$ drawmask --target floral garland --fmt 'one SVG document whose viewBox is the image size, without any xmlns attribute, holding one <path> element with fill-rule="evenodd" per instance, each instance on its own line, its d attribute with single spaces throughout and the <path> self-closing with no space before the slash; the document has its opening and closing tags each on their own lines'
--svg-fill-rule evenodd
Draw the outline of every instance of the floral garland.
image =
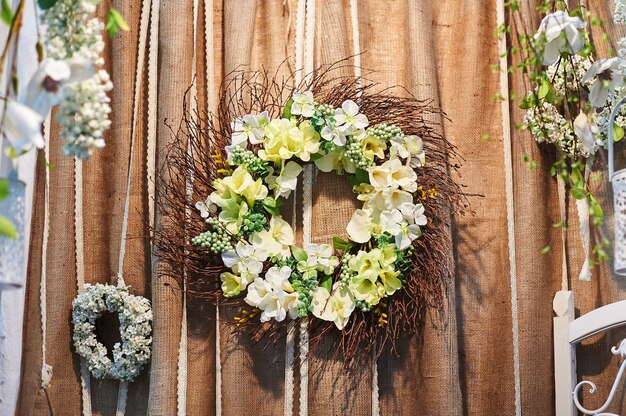
<svg viewBox="0 0 626 416">
<path fill-rule="evenodd" d="M 42 12 L 42 23 L 46 24 L 47 34 L 45 45 L 48 59 L 59 61 L 69 60 L 71 69 L 75 69 L 76 65 L 71 65 L 72 62 L 88 62 L 90 66 L 85 75 L 77 82 L 69 82 L 65 88 L 56 118 L 61 126 L 60 136 L 65 142 L 64 151 L 67 156 L 75 155 L 81 158 L 89 158 L 95 149 L 104 148 L 104 133 L 111 125 L 109 118 L 111 110 L 107 93 L 114 87 L 106 70 L 95 70 L 105 64 L 102 55 L 105 45 L 101 34 L 104 29 L 104 23 L 96 17 L 89 18 L 94 13 L 100 0 L 57 0 L 53 6 Z"/>
<path fill-rule="evenodd" d="M 513 45 L 507 52 L 508 56 L 517 63 L 506 68 L 509 73 L 521 72 L 524 83 L 530 81 L 531 88 L 521 99 L 520 106 L 525 112 L 522 123 L 516 127 L 529 130 L 535 142 L 553 145 L 557 151 L 557 159 L 552 165 L 550 172 L 552 176 L 562 178 L 568 194 L 579 202 L 579 220 L 583 245 L 588 245 L 589 233 L 585 224 L 593 225 L 595 241 L 588 258 L 588 264 L 592 266 L 608 258 L 606 251 L 609 243 L 603 232 L 604 214 L 602 208 L 594 196 L 588 182 L 594 156 L 605 147 L 611 130 L 615 141 L 622 140 L 626 126 L 626 109 L 621 110 L 613 126 L 609 125 L 610 114 L 615 105 L 626 93 L 626 72 L 625 49 L 618 50 L 618 56 L 599 57 L 592 33 L 594 28 L 601 32 L 610 49 L 611 40 L 604 32 L 604 23 L 582 6 L 569 8 L 566 2 L 551 0 L 539 0 L 536 9 L 545 15 L 533 35 L 520 13 L 520 4 L 516 0 L 506 5 L 512 15 L 511 24 L 499 27 L 498 32 L 501 37 L 511 32 Z M 624 0 L 617 0 L 615 22 L 624 22 Z M 591 279 L 589 269 L 584 266 L 579 278 L 585 280 Z M 537 163 L 525 152 L 524 159 L 532 169 Z M 555 227 L 567 228 L 567 213 Z M 545 253 L 551 251 L 548 245 L 541 251 Z M 514 92 L 510 91 L 511 100 L 516 98 Z"/>
<path fill-rule="evenodd" d="M 219 299 L 220 309 L 231 316 L 226 321 L 247 332 L 256 341 L 275 342 L 286 322 L 309 317 L 312 351 L 327 332 L 336 330 L 334 351 L 347 362 L 372 350 L 379 354 L 385 345 L 393 346 L 400 335 L 417 333 L 427 307 L 441 307 L 451 270 L 450 215 L 461 210 L 464 194 L 448 173 L 458 167 L 455 150 L 435 129 L 434 119 L 442 114 L 427 101 L 393 95 L 390 90 L 373 93 L 373 84 L 350 78 L 336 77 L 332 67 L 318 70 L 307 84 L 295 88 L 264 73 L 237 73 L 223 89 L 221 104 L 216 113 L 203 116 L 183 111 L 184 118 L 170 149 L 158 184 L 161 198 L 157 203 L 167 225 L 154 230 L 154 244 L 165 267 L 160 272 L 171 277 L 187 276 L 186 289 L 191 294 Z M 346 224 L 345 235 L 325 242 L 297 245 L 293 228 L 283 215 L 294 202 L 294 193 L 305 168 L 344 176 L 361 204 Z"/>
<path fill-rule="evenodd" d="M 233 172 L 213 182 L 215 191 L 196 206 L 211 229 L 194 238 L 192 243 L 208 248 L 214 253 L 220 255 L 225 266 L 232 269 L 220 275 L 224 295 L 230 298 L 246 291 L 245 302 L 260 311 L 260 321 L 306 318 L 311 312 L 317 318 L 333 322 L 340 331 L 345 327 L 356 307 L 366 313 L 403 287 L 413 241 L 421 236 L 421 227 L 427 223 L 422 200 L 415 171 L 425 163 L 422 139 L 413 135 L 405 136 L 397 126 L 382 124 L 369 128 L 368 118 L 353 100 L 345 100 L 339 108 L 317 103 L 311 91 L 295 92 L 286 105 L 282 118 L 269 119 L 267 112 L 256 115 L 249 114 L 232 121 L 232 142 L 228 149 L 227 169 Z M 347 227 L 350 242 L 335 238 L 335 249 L 343 252 L 341 265 L 330 244 L 307 244 L 304 248 L 296 247 L 293 229 L 280 215 L 278 208 L 296 187 L 302 167 L 299 163 L 312 161 L 323 172 L 350 173 L 358 200 L 364 201 L 363 208 L 355 211 Z M 247 149 L 248 145 L 263 145 L 257 152 Z M 339 266 L 339 279 L 332 278 Z"/>
<path fill-rule="evenodd" d="M 73 342 L 77 353 L 86 360 L 89 370 L 94 377 L 99 379 L 108 378 L 131 382 L 138 376 L 142 368 L 150 358 L 151 352 L 152 310 L 149 300 L 140 296 L 130 295 L 128 287 L 98 284 L 94 285 L 86 284 L 83 289 L 74 300 L 72 304 Z M 107 355 L 107 348 L 96 339 L 95 329 L 96 321 L 105 312 L 119 314 L 121 342 L 114 345 L 112 353 L 113 361 Z"/>
</svg>

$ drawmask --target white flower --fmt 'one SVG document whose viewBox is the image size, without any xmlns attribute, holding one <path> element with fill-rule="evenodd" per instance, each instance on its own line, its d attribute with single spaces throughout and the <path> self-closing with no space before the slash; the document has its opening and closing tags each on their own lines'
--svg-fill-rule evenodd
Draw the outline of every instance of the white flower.
<svg viewBox="0 0 626 416">
<path fill-rule="evenodd" d="M 337 129 L 342 133 L 346 135 L 352 134 L 356 131 L 368 127 L 368 118 L 363 114 L 359 114 L 359 107 L 354 101 L 350 100 L 343 101 L 342 107 L 335 110 L 335 118 Z"/>
<path fill-rule="evenodd" d="M 427 224 L 427 218 L 425 215 L 425 210 L 422 204 L 404 203 L 400 205 L 399 209 L 402 214 L 404 219 L 410 224 L 414 224 L 422 226 Z"/>
<path fill-rule="evenodd" d="M 297 179 L 303 168 L 297 163 L 293 161 L 290 161 L 283 166 L 279 175 L 277 176 L 269 175 L 266 179 L 269 186 L 274 192 L 276 197 L 288 198 L 292 192 L 297 188 Z"/>
<path fill-rule="evenodd" d="M 294 92 L 292 97 L 293 101 L 290 110 L 292 115 L 301 115 L 305 117 L 309 118 L 313 116 L 315 111 L 315 106 L 313 94 L 311 91 L 307 91 L 303 93 L 298 93 Z"/>
<path fill-rule="evenodd" d="M 395 244 L 400 250 L 404 250 L 409 247 L 412 241 L 418 238 L 422 235 L 420 225 L 426 225 L 427 219 L 424 213 L 424 207 L 420 204 L 404 203 L 400 205 L 400 209 L 396 209 L 389 211 L 383 211 L 380 216 L 380 224 L 383 231 L 395 237 Z"/>
<path fill-rule="evenodd" d="M 550 65 L 556 62 L 560 56 L 561 52 L 575 54 L 583 48 L 585 41 L 583 36 L 579 29 L 584 29 L 587 24 L 578 17 L 574 17 L 563 11 L 558 11 L 547 15 L 543 19 L 537 32 L 534 37 L 538 41 L 544 37 L 546 42 L 543 53 L 543 65 Z"/>
<path fill-rule="evenodd" d="M 373 226 L 371 212 L 371 210 L 357 209 L 354 213 L 346 229 L 350 237 L 354 242 L 361 243 L 365 243 L 370 240 L 372 233 Z"/>
<path fill-rule="evenodd" d="M 232 269 L 234 273 L 240 274 L 242 279 L 242 285 L 245 287 L 251 280 L 262 272 L 263 266 L 263 262 L 267 260 L 268 254 L 262 247 L 239 241 L 236 246 L 234 251 L 230 250 L 225 252 L 221 255 L 224 265 Z"/>
<path fill-rule="evenodd" d="M 80 58 L 73 58 L 66 61 L 60 61 L 52 59 L 47 59 L 42 62 L 29 81 L 24 91 L 20 96 L 18 100 L 40 114 L 40 115 L 45 118 L 53 106 L 57 104 L 65 96 L 65 86 L 70 83 L 75 82 L 82 82 L 92 77 L 95 73 L 95 68 L 92 62 L 86 59 Z"/>
<path fill-rule="evenodd" d="M 337 127 L 332 128 L 328 126 L 324 126 L 321 132 L 321 137 L 328 141 L 331 141 L 338 146 L 345 146 L 347 141 L 346 135 L 341 132 Z"/>
<path fill-rule="evenodd" d="M 312 302 L 313 310 L 313 314 L 320 319 L 335 323 L 337 329 L 342 330 L 347 324 L 351 314 L 355 308 L 354 298 L 347 286 L 338 284 L 340 282 L 334 284 L 332 295 L 325 287 L 318 287 L 314 293 Z"/>
<path fill-rule="evenodd" d="M 288 257 L 290 254 L 290 246 L 294 244 L 295 236 L 290 225 L 279 216 L 272 216 L 269 224 L 270 228 L 269 230 L 263 230 L 253 234 L 250 238 L 251 243 L 255 246 L 267 252 L 269 256 L 275 256 L 281 259 Z"/>
<path fill-rule="evenodd" d="M 333 273 L 334 269 L 338 266 L 339 262 L 338 258 L 333 255 L 333 247 L 328 244 L 319 244 L 308 243 L 310 244 L 305 244 L 304 249 L 307 254 L 307 264 L 310 266 L 316 266 L 318 270 L 322 271 L 324 274 L 329 275 Z"/>
<path fill-rule="evenodd" d="M 574 121 L 574 132 L 580 140 L 585 150 L 590 154 L 594 154 L 597 148 L 596 143 L 599 138 L 599 129 L 595 122 L 581 110 L 579 114 Z"/>
<path fill-rule="evenodd" d="M 403 165 L 399 159 L 391 159 L 379 166 L 375 166 L 368 168 L 369 178 L 371 184 L 377 191 L 389 188 L 401 188 L 410 192 L 415 192 L 417 189 L 417 176 L 411 167 Z"/>
<path fill-rule="evenodd" d="M 415 192 L 417 189 L 417 176 L 411 167 L 403 165 L 398 159 L 393 159 L 386 162 L 384 165 L 388 165 L 389 173 L 389 182 L 392 187 L 399 187 L 409 192 Z"/>
<path fill-rule="evenodd" d="M 271 285 L 273 289 L 280 290 L 288 292 L 293 292 L 294 290 L 289 281 L 292 272 L 291 268 L 287 266 L 283 266 L 279 268 L 275 266 L 268 269 L 264 279 Z"/>
<path fill-rule="evenodd" d="M 390 171 L 389 166 L 386 162 L 381 165 L 368 168 L 369 180 L 370 184 L 377 190 L 381 190 L 386 188 L 391 187 L 390 178 Z"/>
<path fill-rule="evenodd" d="M 407 136 L 394 136 L 390 142 L 390 158 L 399 157 L 402 159 L 409 159 L 409 166 L 414 168 L 424 166 L 425 162 L 425 156 L 422 139 L 414 135 Z"/>
<path fill-rule="evenodd" d="M 205 201 L 200 201 L 196 202 L 195 207 L 200 213 L 201 217 L 204 218 L 208 218 L 210 214 L 210 213 L 214 213 L 217 212 L 217 206 L 211 201 L 211 197 L 210 196 L 205 199 Z"/>
<path fill-rule="evenodd" d="M 241 145 L 247 143 L 248 141 L 252 144 L 258 144 L 262 143 L 265 136 L 264 128 L 270 122 L 267 111 L 257 115 L 248 114 L 240 118 L 236 118 L 231 124 L 232 131 L 232 135 L 231 139 L 232 145 Z"/>
<path fill-rule="evenodd" d="M 619 70 L 621 62 L 621 58 L 613 57 L 614 58 L 602 59 L 593 63 L 585 75 L 582 81 L 585 84 L 594 82 L 590 89 L 589 101 L 592 106 L 598 108 L 603 107 L 606 102 L 608 95 L 624 84 L 624 77 Z"/>
<path fill-rule="evenodd" d="M 403 217 L 402 213 L 399 210 L 395 209 L 391 211 L 383 211 L 380 215 L 380 223 L 383 232 L 387 232 L 393 236 L 395 236 L 401 233 L 402 226 L 407 224 Z"/>
<path fill-rule="evenodd" d="M 294 320 L 298 315 L 298 294 L 293 289 L 288 280 L 291 274 L 291 270 L 287 265 L 280 268 L 274 266 L 267 271 L 265 279 L 259 278 L 255 278 L 253 283 L 248 287 L 248 291 L 244 301 L 250 305 L 258 308 L 263 311 L 260 318 L 261 322 L 266 322 L 273 318 L 277 321 L 283 321 L 288 314 Z"/>
<path fill-rule="evenodd" d="M 386 210 L 398 209 L 402 203 L 412 202 L 413 198 L 409 192 L 393 187 L 389 187 L 384 189 L 375 191 L 365 203 L 363 208 L 373 209 L 379 212 Z"/>
<path fill-rule="evenodd" d="M 42 116 L 30 108 L 13 100 L 8 100 L 6 110 L 3 129 L 4 134 L 11 144 L 17 154 L 21 153 L 28 150 L 34 146 L 38 148 L 43 148 L 45 143 L 41 133 L 41 126 L 43 122 Z"/>
<path fill-rule="evenodd" d="M 334 170 L 341 175 L 344 171 L 350 173 L 355 173 L 356 169 L 356 164 L 348 159 L 343 148 L 336 148 L 330 151 L 325 155 L 318 159 L 314 163 L 318 169 L 323 172 L 330 172 Z"/>
</svg>

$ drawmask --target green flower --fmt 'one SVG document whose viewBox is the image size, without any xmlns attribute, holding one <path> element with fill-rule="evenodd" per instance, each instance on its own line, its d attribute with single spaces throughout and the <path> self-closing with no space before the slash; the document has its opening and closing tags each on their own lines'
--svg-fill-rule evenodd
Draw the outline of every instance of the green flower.
<svg viewBox="0 0 626 416">
<path fill-rule="evenodd" d="M 223 292 L 225 297 L 232 297 L 236 296 L 240 294 L 241 290 L 245 289 L 245 287 L 242 283 L 241 276 L 239 276 L 229 272 L 225 272 L 220 275 L 220 279 L 222 282 L 221 288 Z"/>
</svg>

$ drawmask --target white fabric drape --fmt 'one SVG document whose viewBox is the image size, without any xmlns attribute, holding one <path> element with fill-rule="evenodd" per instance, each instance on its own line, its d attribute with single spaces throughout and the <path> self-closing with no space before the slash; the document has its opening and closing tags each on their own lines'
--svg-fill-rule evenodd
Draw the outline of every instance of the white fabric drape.
<svg viewBox="0 0 626 416">
<path fill-rule="evenodd" d="M 24 287 L 0 291 L 0 414 L 5 415 L 15 414 L 20 381 L 20 374 L 22 347 L 22 333 L 24 306 Z M 26 0 L 23 18 L 23 24 L 20 34 L 17 58 L 17 70 L 20 88 L 28 81 L 37 68 L 37 59 L 36 48 L 37 36 L 33 3 L 34 0 Z M 26 183 L 25 220 L 25 231 L 24 244 L 27 253 L 30 241 L 30 227 L 32 212 L 33 191 L 35 167 L 37 152 L 31 152 L 19 159 L 18 172 L 19 179 Z M 0 48 L 4 47 L 8 33 L 8 26 L 0 24 Z M 8 161 L 4 158 L 0 162 L 1 172 L 6 172 Z M 4 77 L 0 80 L 0 86 L 5 86 L 7 81 Z M 23 283 L 26 281 L 26 263 L 24 269 Z M 14 10 L 19 1 L 13 0 Z M 28 261 L 27 255 L 24 262 Z"/>
</svg>

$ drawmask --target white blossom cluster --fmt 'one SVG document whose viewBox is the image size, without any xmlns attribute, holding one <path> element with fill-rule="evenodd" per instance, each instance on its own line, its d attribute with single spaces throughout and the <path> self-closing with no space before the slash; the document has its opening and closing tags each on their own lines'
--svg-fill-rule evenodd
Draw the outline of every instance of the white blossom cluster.
<svg viewBox="0 0 626 416">
<path fill-rule="evenodd" d="M 615 3 L 614 19 L 615 23 L 620 24 L 626 24 L 626 0 L 616 0 Z"/>
<path fill-rule="evenodd" d="M 547 78 L 552 81 L 552 83 L 558 95 L 564 96 L 566 93 L 566 86 L 568 91 L 576 91 L 579 85 L 592 65 L 592 63 L 588 58 L 584 58 L 579 55 L 572 55 L 567 59 L 562 59 L 559 63 L 548 66 L 546 70 Z"/>
<path fill-rule="evenodd" d="M 73 341 L 77 353 L 86 360 L 89 370 L 94 377 L 99 379 L 110 378 L 131 382 L 138 376 L 142 367 L 149 361 L 151 353 L 152 311 L 150 303 L 146 298 L 131 295 L 126 287 L 97 284 L 95 285 L 86 284 L 83 290 L 72 303 Z M 113 348 L 113 362 L 107 355 L 107 348 L 97 340 L 95 332 L 95 322 L 104 312 L 117 313 L 119 317 L 120 327 L 121 343 L 116 343 Z"/>
<path fill-rule="evenodd" d="M 66 155 L 75 155 L 81 158 L 89 158 L 94 148 L 100 148 L 104 146 L 103 132 L 110 127 L 111 123 L 108 117 L 111 111 L 107 94 L 113 87 L 107 72 L 101 68 L 92 78 L 72 86 L 68 86 L 65 96 L 61 102 L 57 119 L 63 128 L 62 138 L 65 142 L 64 150 Z M 42 13 L 42 22 L 48 27 L 45 42 L 47 57 L 51 59 L 62 60 L 73 58 L 81 58 L 89 60 L 97 67 L 105 63 L 101 55 L 105 45 L 102 36 L 104 25 L 98 18 L 90 18 L 100 0 L 58 0 L 53 6 Z"/>
<path fill-rule="evenodd" d="M 91 153 L 93 149 L 103 148 L 105 144 L 104 137 L 104 131 L 110 127 L 111 123 L 109 116 L 111 109 L 108 104 L 110 100 L 106 93 L 113 88 L 108 73 L 104 70 L 99 70 L 93 77 L 85 81 L 68 85 L 66 92 L 68 98 L 60 102 L 56 117 L 59 123 L 65 127 L 60 133 L 61 138 L 65 141 L 64 151 L 66 155 L 79 155 L 79 157 L 85 157 Z"/>
<path fill-rule="evenodd" d="M 535 140 L 539 143 L 548 143 L 553 144 L 559 148 L 565 153 L 574 157 L 581 155 L 586 156 L 584 148 L 575 135 L 573 130 L 572 123 L 564 118 L 555 106 L 543 101 L 540 107 L 534 106 L 527 110 L 523 118 L 524 123 L 530 131 Z"/>
<path fill-rule="evenodd" d="M 555 105 L 542 100 L 539 106 L 533 106 L 526 111 L 523 121 L 525 126 L 529 129 L 536 142 L 554 144 L 566 154 L 573 157 L 587 157 L 594 153 L 598 148 L 603 146 L 605 137 L 599 134 L 592 146 L 585 146 L 580 138 L 575 134 L 573 123 L 565 118 Z M 572 55 L 567 59 L 562 59 L 558 62 L 547 67 L 546 76 L 551 82 L 555 92 L 558 96 L 565 97 L 576 92 L 592 65 L 591 61 L 578 55 Z M 595 121 L 601 117 L 596 113 L 589 114 L 590 121 Z M 604 110 L 609 104 L 602 109 Z"/>
</svg>

